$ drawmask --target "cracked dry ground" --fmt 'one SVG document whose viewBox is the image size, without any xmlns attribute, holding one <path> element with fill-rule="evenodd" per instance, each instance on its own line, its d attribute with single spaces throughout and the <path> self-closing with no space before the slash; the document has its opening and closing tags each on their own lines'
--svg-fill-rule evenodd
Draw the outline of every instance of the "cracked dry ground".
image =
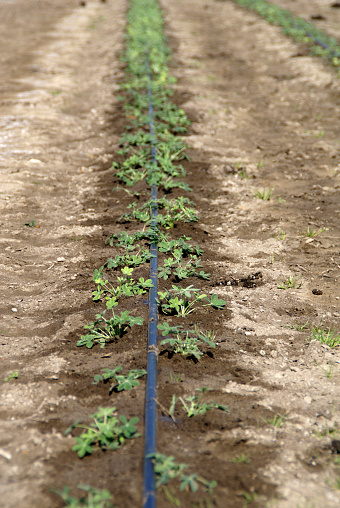
<svg viewBox="0 0 340 508">
<path fill-rule="evenodd" d="M 230 413 L 211 412 L 190 420 L 180 413 L 178 426 L 161 417 L 158 423 L 158 450 L 190 465 L 191 470 L 219 483 L 210 503 L 218 507 L 243 507 L 248 494 L 249 506 L 328 508 L 339 506 L 340 495 L 335 486 L 340 474 L 336 461 L 340 420 L 339 381 L 340 351 L 310 340 L 310 325 L 340 330 L 339 296 L 340 258 L 339 141 L 340 82 L 333 71 L 280 34 L 279 30 L 231 2 L 163 0 L 168 38 L 173 50 L 172 72 L 176 75 L 175 100 L 190 116 L 188 179 L 201 220 L 197 225 L 175 229 L 174 234 L 189 234 L 204 250 L 203 262 L 212 279 L 199 285 L 207 292 L 215 292 L 227 301 L 226 310 L 191 318 L 194 322 L 216 330 L 217 348 L 197 362 L 160 354 L 158 394 L 160 404 L 168 408 L 172 394 L 187 394 L 204 385 L 212 389 L 210 398 L 228 406 Z M 116 221 L 132 200 L 124 191 L 111 192 L 116 182 L 110 168 L 124 124 L 117 99 L 126 7 L 125 1 L 89 2 L 82 8 L 77 1 L 18 1 L 0 4 L 3 43 L 0 52 L 1 72 L 0 193 L 1 219 L 1 401 L 0 482 L 1 507 L 62 507 L 62 501 L 50 490 L 68 485 L 74 490 L 79 481 L 112 491 L 119 508 L 141 506 L 143 438 L 138 438 L 115 453 L 98 452 L 80 461 L 72 451 L 73 439 L 62 434 L 73 421 L 90 415 L 100 406 L 116 406 L 125 416 L 143 418 L 144 380 L 135 391 L 109 394 L 107 385 L 91 385 L 94 374 L 118 364 L 140 368 L 145 366 L 146 326 L 128 335 L 119 343 L 86 351 L 75 346 L 85 326 L 99 309 L 91 299 L 93 270 L 117 252 L 105 244 L 106 237 L 125 228 Z M 302 279 L 301 289 L 278 289 L 278 283 L 290 276 Z M 197 506 L 200 496 L 176 492 L 184 507 Z M 255 190 L 275 188 L 270 202 L 254 198 Z M 305 236 L 307 229 L 328 229 L 313 239 Z M 279 415 L 286 417 L 281 428 L 267 423 Z M 242 453 L 249 456 L 249 464 L 231 462 Z M 162 508 L 172 505 L 160 492 L 158 502 Z M 17 369 L 19 378 L 5 383 L 3 379 Z M 146 317 L 147 307 L 138 300 L 135 307 Z M 36 227 L 23 226 L 34 219 Z"/>
</svg>

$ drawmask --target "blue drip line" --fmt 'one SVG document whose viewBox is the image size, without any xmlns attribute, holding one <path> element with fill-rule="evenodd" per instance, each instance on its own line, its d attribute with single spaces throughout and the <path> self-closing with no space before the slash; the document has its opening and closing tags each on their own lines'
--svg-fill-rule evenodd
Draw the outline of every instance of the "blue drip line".
<svg viewBox="0 0 340 508">
<path fill-rule="evenodd" d="M 148 455 L 156 453 L 156 430 L 157 413 L 156 409 L 157 387 L 157 327 L 158 317 L 157 308 L 158 274 L 158 248 L 157 243 L 151 243 L 150 252 L 153 256 L 150 261 L 150 276 L 153 286 L 150 292 L 149 299 L 148 345 L 147 360 L 146 396 L 145 403 L 145 441 L 144 445 L 145 449 L 144 462 L 144 485 L 143 508 L 156 508 L 156 493 L 154 467 L 152 460 Z M 154 134 L 153 109 L 152 103 L 151 84 L 151 79 L 148 71 L 149 87 L 148 86 L 149 107 L 149 115 L 150 119 L 149 123 L 150 133 L 153 138 Z M 151 228 L 156 228 L 157 204 L 151 207 Z M 151 190 L 151 199 L 156 201 L 158 194 L 158 186 L 152 183 Z M 152 145 L 152 162 L 156 164 L 156 149 Z"/>
<path fill-rule="evenodd" d="M 323 42 L 312 34 L 312 33 L 306 31 L 305 30 L 302 26 L 296 23 L 294 23 L 294 26 L 299 29 L 304 30 L 306 35 L 314 41 L 314 42 L 322 47 L 327 50 L 330 50 L 330 48 L 327 44 Z M 331 55 L 332 55 L 335 57 L 339 57 L 340 55 L 336 51 L 332 51 Z"/>
</svg>

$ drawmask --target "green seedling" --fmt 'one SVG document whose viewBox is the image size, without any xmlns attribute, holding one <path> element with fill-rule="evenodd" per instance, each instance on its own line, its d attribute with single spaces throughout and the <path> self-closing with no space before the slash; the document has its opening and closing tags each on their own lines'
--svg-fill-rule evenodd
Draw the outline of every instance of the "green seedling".
<svg viewBox="0 0 340 508">
<path fill-rule="evenodd" d="M 169 502 L 174 506 L 179 508 L 181 507 L 181 503 L 179 499 L 176 496 L 176 490 L 174 487 L 170 488 L 169 488 L 165 485 L 163 485 L 162 488 L 164 495 Z"/>
<path fill-rule="evenodd" d="M 329 327 L 328 329 L 324 329 L 318 326 L 311 328 L 311 335 L 308 340 L 310 341 L 313 340 L 317 340 L 323 344 L 325 344 L 331 348 L 334 348 L 340 344 L 340 334 L 335 331 L 332 331 Z"/>
<path fill-rule="evenodd" d="M 109 369 L 107 368 L 103 369 L 102 375 L 95 375 L 93 384 L 96 384 L 102 381 L 114 380 L 110 387 L 110 393 L 114 390 L 121 391 L 125 390 L 129 390 L 139 385 L 138 379 L 146 375 L 147 371 L 143 369 L 133 369 L 124 374 L 121 373 L 122 367 L 123 366 L 119 365 L 113 369 Z"/>
<path fill-rule="evenodd" d="M 180 482 L 180 490 L 183 491 L 189 490 L 193 492 L 197 492 L 199 488 L 199 484 L 203 485 L 205 491 L 212 493 L 217 484 L 215 480 L 209 482 L 205 479 L 195 474 L 186 474 L 185 470 L 189 467 L 185 464 L 181 463 L 176 463 L 174 457 L 165 455 L 157 452 L 149 455 L 148 458 L 152 458 L 154 465 L 154 470 L 156 478 L 156 489 L 163 485 L 167 485 L 170 480 L 178 479 Z"/>
<path fill-rule="evenodd" d="M 281 428 L 285 423 L 286 417 L 282 415 L 274 415 L 273 419 L 266 419 L 262 420 L 268 425 L 271 425 L 277 428 Z"/>
<path fill-rule="evenodd" d="M 173 228 L 177 222 L 184 222 L 188 223 L 193 222 L 197 222 L 199 218 L 196 214 L 195 210 L 190 205 L 194 204 L 187 198 L 180 196 L 179 198 L 170 200 L 163 198 L 153 200 L 151 199 L 147 202 L 139 207 L 137 202 L 130 204 L 128 208 L 132 209 L 132 213 L 124 214 L 120 217 L 119 221 L 130 222 L 135 220 L 146 223 L 147 225 L 151 225 L 152 210 L 156 208 L 163 211 L 163 213 L 159 213 L 155 219 L 157 225 L 166 229 Z"/>
<path fill-rule="evenodd" d="M 197 270 L 204 267 L 200 264 L 200 260 L 198 260 L 196 255 L 189 254 L 189 260 L 184 262 L 182 255 L 182 250 L 179 248 L 173 250 L 173 257 L 165 259 L 162 267 L 159 267 L 159 278 L 167 279 L 173 274 L 177 282 L 193 276 L 207 280 L 209 280 L 210 274 L 205 273 L 203 270 L 199 271 Z"/>
<path fill-rule="evenodd" d="M 115 258 L 109 258 L 106 263 L 107 269 L 117 268 L 121 266 L 128 267 L 136 267 L 142 264 L 149 262 L 153 256 L 148 249 L 143 248 L 138 245 L 135 247 L 139 250 L 135 253 L 129 254 L 128 252 L 122 256 L 116 254 Z M 99 271 L 97 271 L 97 275 L 100 275 Z"/>
<path fill-rule="evenodd" d="M 276 239 L 280 241 L 282 241 L 286 239 L 286 234 L 281 228 L 280 231 L 279 235 L 275 236 Z"/>
<path fill-rule="evenodd" d="M 132 326 L 136 325 L 141 326 L 143 323 L 143 318 L 131 316 L 128 311 L 124 311 L 119 315 L 112 310 L 112 317 L 108 319 L 105 318 L 103 313 L 96 315 L 96 320 L 88 325 L 84 326 L 84 328 L 90 331 L 85 335 L 81 336 L 81 339 L 77 343 L 77 347 L 85 346 L 88 348 L 92 348 L 95 344 L 99 343 L 101 348 L 104 348 L 106 344 L 114 341 L 123 336 Z"/>
<path fill-rule="evenodd" d="M 30 227 L 36 227 L 36 223 L 35 220 L 31 220 L 33 221 L 24 224 L 25 226 Z"/>
<path fill-rule="evenodd" d="M 233 0 L 237 3 L 254 11 L 270 23 L 279 26 L 284 34 L 290 37 L 297 42 L 303 42 L 310 50 L 311 54 L 323 57 L 333 66 L 337 68 L 340 64 L 340 48 L 336 39 L 319 29 L 313 24 L 299 17 L 294 16 L 291 12 L 265 0 Z"/>
<path fill-rule="evenodd" d="M 4 382 L 7 382 L 18 378 L 18 371 L 14 371 L 14 372 L 10 374 L 4 378 Z"/>
<path fill-rule="evenodd" d="M 328 228 L 324 227 L 319 229 L 320 230 L 312 230 L 308 225 L 306 233 L 304 235 L 305 237 L 314 238 L 315 238 L 325 231 L 328 231 Z"/>
<path fill-rule="evenodd" d="M 245 492 L 244 490 L 243 495 L 245 499 L 244 507 L 246 507 L 250 504 L 254 502 L 258 498 L 258 494 L 255 492 Z"/>
<path fill-rule="evenodd" d="M 216 309 L 223 309 L 226 303 L 226 301 L 219 299 L 217 294 L 212 295 L 211 300 L 206 294 L 200 293 L 200 290 L 195 288 L 191 285 L 184 288 L 180 286 L 172 285 L 172 289 L 170 291 L 166 290 L 163 292 L 158 292 L 158 307 L 160 312 L 167 315 L 176 315 L 184 317 L 195 311 L 197 308 L 201 308 L 211 306 Z"/>
<path fill-rule="evenodd" d="M 198 362 L 203 354 L 204 354 L 200 347 L 206 345 L 215 349 L 216 345 L 214 341 L 215 337 L 214 332 L 204 332 L 195 327 L 195 330 L 183 330 L 182 326 L 173 327 L 168 325 L 168 323 L 163 323 L 165 324 L 158 325 L 158 329 L 162 331 L 162 336 L 173 335 L 163 340 L 160 345 L 165 346 L 171 351 L 176 354 L 182 354 L 183 356 L 194 357 Z"/>
<path fill-rule="evenodd" d="M 99 408 L 97 412 L 90 417 L 94 420 L 92 426 L 78 424 L 73 427 L 86 430 L 79 436 L 75 438 L 76 443 L 73 447 L 72 450 L 77 452 L 80 459 L 86 455 L 90 455 L 95 450 L 100 448 L 103 450 L 115 450 L 121 447 L 127 439 L 137 438 L 141 435 L 136 433 L 137 431 L 135 426 L 139 419 L 135 418 L 129 420 L 123 415 L 117 417 L 116 408 L 113 407 L 109 408 Z"/>
<path fill-rule="evenodd" d="M 274 190 L 274 188 L 270 188 L 268 189 L 264 188 L 256 191 L 255 190 L 254 197 L 265 201 L 270 201 L 271 198 Z"/>
<path fill-rule="evenodd" d="M 340 437 L 340 428 L 336 427 L 326 427 L 324 430 L 320 431 L 316 431 L 314 434 L 314 436 L 320 439 L 322 439 L 326 437 L 329 438 L 336 438 Z"/>
<path fill-rule="evenodd" d="M 133 267 L 125 267 L 121 269 L 122 277 L 118 277 L 118 286 L 113 286 L 104 276 L 103 271 L 104 267 L 100 267 L 99 270 L 95 270 L 93 279 L 97 286 L 97 290 L 93 291 L 93 300 L 96 301 L 100 299 L 104 294 L 105 296 L 107 309 L 111 309 L 112 307 L 117 305 L 117 300 L 122 297 L 127 297 L 139 295 L 146 293 L 153 285 L 151 279 L 146 280 L 142 277 L 137 281 L 132 278 L 133 271 Z"/>
<path fill-rule="evenodd" d="M 325 369 L 319 364 L 318 364 L 315 359 L 314 362 L 321 370 L 326 376 L 329 379 L 333 378 L 332 377 L 333 369 L 334 365 L 329 365 L 328 369 L 327 370 Z"/>
<path fill-rule="evenodd" d="M 217 403 L 213 401 L 207 402 L 202 402 L 202 398 L 205 392 L 209 390 L 207 387 L 202 387 L 204 388 L 194 390 L 199 393 L 191 396 L 181 397 L 177 398 L 174 394 L 172 397 L 171 405 L 169 410 L 169 414 L 174 417 L 175 408 L 177 401 L 180 401 L 186 413 L 189 418 L 191 417 L 205 414 L 208 411 L 215 409 L 221 410 L 225 412 L 229 412 L 226 406 Z"/>
<path fill-rule="evenodd" d="M 293 325 L 289 326 L 283 326 L 286 328 L 293 329 L 299 331 L 304 331 L 304 330 L 309 328 L 310 325 L 308 321 L 307 323 L 303 324 L 294 323 Z"/>
<path fill-rule="evenodd" d="M 287 278 L 282 280 L 277 286 L 278 289 L 292 289 L 290 288 L 300 289 L 302 286 L 302 282 L 300 282 L 302 278 L 303 277 L 297 278 L 292 276 L 288 276 Z"/>
<path fill-rule="evenodd" d="M 169 378 L 171 382 L 174 382 L 179 383 L 183 382 L 183 378 L 182 378 L 181 374 L 175 374 L 171 372 L 170 373 Z"/>
<path fill-rule="evenodd" d="M 242 453 L 241 454 L 236 456 L 232 459 L 231 458 L 231 462 L 235 463 L 250 464 L 251 462 L 250 458 L 249 460 L 249 455 Z"/>
<path fill-rule="evenodd" d="M 118 508 L 110 502 L 113 501 L 113 497 L 108 490 L 104 489 L 97 489 L 85 484 L 78 484 L 77 488 L 85 491 L 87 494 L 79 498 L 70 495 L 70 488 L 66 486 L 61 490 L 53 490 L 53 492 L 61 497 L 65 504 L 66 508 Z"/>
<path fill-rule="evenodd" d="M 188 243 L 191 239 L 190 237 L 182 236 L 177 239 L 169 239 L 169 234 L 161 233 L 159 237 L 158 244 L 158 248 L 160 252 L 165 253 L 173 252 L 176 250 L 180 250 L 183 258 L 192 255 L 199 257 L 203 254 L 203 250 L 200 247 L 191 245 L 192 244 Z"/>
</svg>

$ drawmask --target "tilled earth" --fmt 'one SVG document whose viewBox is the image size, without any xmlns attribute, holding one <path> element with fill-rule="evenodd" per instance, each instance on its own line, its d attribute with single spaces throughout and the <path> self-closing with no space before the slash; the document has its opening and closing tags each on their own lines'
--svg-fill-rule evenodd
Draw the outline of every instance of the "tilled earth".
<svg viewBox="0 0 340 508">
<path fill-rule="evenodd" d="M 201 220 L 196 224 L 175 228 L 174 235 L 187 234 L 204 249 L 203 263 L 211 281 L 187 281 L 228 301 L 224 310 L 194 313 L 189 324 L 216 331 L 216 348 L 206 352 L 199 363 L 169 355 L 162 347 L 159 356 L 158 400 L 159 404 L 158 448 L 206 478 L 218 482 L 210 505 L 222 508 L 249 506 L 328 508 L 340 506 L 339 469 L 335 462 L 340 448 L 339 347 L 332 349 L 310 338 L 312 325 L 340 331 L 339 287 L 340 267 L 340 161 L 340 83 L 335 71 L 256 16 L 226 0 L 163 0 L 169 42 L 173 50 L 172 72 L 178 78 L 174 98 L 193 121 L 186 139 L 189 146 L 188 180 Z M 133 198 L 123 191 L 111 192 L 116 183 L 111 167 L 125 123 L 117 94 L 123 70 L 119 58 L 123 48 L 126 4 L 123 0 L 99 2 L 17 0 L 0 2 L 1 35 L 0 64 L 2 78 L 0 87 L 1 271 L 1 400 L 0 483 L 1 507 L 55 508 L 64 505 L 51 490 L 69 485 L 75 494 L 79 481 L 111 491 L 119 508 L 141 507 L 143 439 L 137 438 L 115 452 L 98 452 L 81 460 L 71 450 L 75 440 L 62 434 L 69 425 L 94 413 L 98 407 L 113 406 L 128 417 L 139 416 L 139 432 L 143 430 L 144 381 L 133 391 L 109 394 L 109 384 L 92 385 L 93 377 L 104 367 L 145 368 L 147 326 L 133 330 L 117 343 L 90 350 L 75 347 L 84 327 L 102 307 L 91 299 L 93 271 L 119 252 L 104 242 L 110 234 L 134 228 L 117 221 Z M 166 416 L 173 394 L 186 395 L 203 386 L 210 387 L 209 398 L 228 407 L 229 412 L 212 411 L 189 420 L 178 407 L 175 423 Z M 337 18 L 340 13 L 330 2 L 275 1 L 308 19 L 318 13 L 324 29 L 340 38 Z M 184 507 L 199 506 L 205 495 L 184 493 L 172 490 Z M 126 303 L 127 309 L 147 318 L 146 298 Z M 301 288 L 277 289 L 289 275 L 300 280 Z M 255 191 L 273 188 L 271 201 L 254 198 Z M 162 507 L 174 506 L 160 491 L 158 504 Z M 240 454 L 248 455 L 248 463 L 232 462 Z M 314 237 L 306 237 L 307 229 L 324 232 Z M 147 277 L 147 268 L 139 268 L 135 274 Z M 16 370 L 18 379 L 2 381 Z M 282 426 L 272 425 L 280 416 L 284 418 Z"/>
</svg>

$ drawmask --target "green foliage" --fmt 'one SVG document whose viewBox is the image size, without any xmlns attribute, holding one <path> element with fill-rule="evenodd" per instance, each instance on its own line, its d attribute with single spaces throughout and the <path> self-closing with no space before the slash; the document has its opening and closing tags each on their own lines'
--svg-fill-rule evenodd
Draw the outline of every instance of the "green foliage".
<svg viewBox="0 0 340 508">
<path fill-rule="evenodd" d="M 115 258 L 108 258 L 106 265 L 107 269 L 117 268 L 121 266 L 128 267 L 136 267 L 145 263 L 149 261 L 153 257 L 148 249 L 143 248 L 138 245 L 135 247 L 140 249 L 135 253 L 129 254 L 128 252 L 121 256 L 116 254 Z M 99 275 L 99 272 L 96 273 Z M 103 267 L 100 268 L 103 269 Z"/>
<path fill-rule="evenodd" d="M 162 331 L 162 336 L 171 335 L 175 335 L 165 338 L 160 344 L 161 346 L 165 346 L 176 354 L 181 354 L 184 356 L 191 356 L 199 360 L 204 353 L 201 349 L 202 346 L 206 346 L 214 348 L 216 347 L 214 340 L 214 334 L 210 332 L 202 332 L 197 327 L 193 330 L 183 330 L 183 326 L 171 326 L 167 323 L 158 325 L 158 329 Z"/>
<path fill-rule="evenodd" d="M 36 223 L 35 220 L 31 220 L 33 221 L 24 224 L 25 226 L 30 227 L 36 227 Z"/>
<path fill-rule="evenodd" d="M 292 276 L 288 276 L 287 278 L 282 280 L 277 286 L 278 289 L 292 289 L 290 288 L 300 289 L 302 286 L 302 282 L 300 282 L 302 278 L 303 277 L 297 278 Z"/>
<path fill-rule="evenodd" d="M 76 346 L 85 346 L 88 348 L 92 348 L 95 344 L 99 343 L 101 348 L 104 348 L 106 344 L 122 337 L 132 326 L 137 325 L 141 326 L 143 323 L 143 318 L 131 316 L 128 311 L 124 311 L 119 315 L 112 310 L 112 317 L 108 319 L 105 318 L 103 313 L 96 315 L 96 320 L 88 325 L 83 327 L 89 331 L 86 335 L 82 335 L 80 341 L 79 339 Z"/>
<path fill-rule="evenodd" d="M 151 199 L 139 207 L 136 201 L 127 206 L 133 211 L 122 215 L 119 220 L 124 222 L 139 221 L 150 225 L 152 218 L 152 210 L 155 209 L 162 210 L 163 213 L 158 213 L 155 219 L 157 225 L 166 229 L 173 228 L 177 222 L 197 222 L 199 218 L 196 214 L 195 209 L 188 205 L 194 205 L 188 198 L 181 196 L 177 198 L 169 200 L 165 197 L 154 200 Z"/>
<path fill-rule="evenodd" d="M 19 378 L 18 377 L 18 371 L 13 371 L 15 372 L 11 373 L 3 379 L 5 383 L 6 382 Z"/>
<path fill-rule="evenodd" d="M 318 236 L 325 231 L 329 230 L 327 229 L 329 228 L 323 227 L 318 230 L 314 230 L 312 229 L 308 226 L 305 234 L 303 235 L 310 238 L 314 238 Z"/>
<path fill-rule="evenodd" d="M 212 295 L 211 300 L 206 294 L 202 293 L 201 294 L 199 289 L 195 288 L 191 285 L 184 288 L 180 286 L 172 285 L 172 289 L 161 292 L 158 292 L 158 307 L 160 312 L 167 315 L 176 315 L 184 317 L 195 311 L 197 308 L 201 308 L 211 306 L 216 309 L 223 309 L 226 303 L 224 300 L 218 298 L 217 294 Z"/>
<path fill-rule="evenodd" d="M 196 255 L 189 254 L 189 259 L 186 261 L 183 260 L 182 248 L 173 249 L 173 257 L 165 259 L 162 266 L 158 268 L 159 272 L 159 278 L 167 279 L 173 274 L 175 277 L 176 281 L 180 281 L 186 278 L 193 276 L 207 280 L 209 280 L 209 275 L 202 270 L 197 272 L 198 269 L 203 267 L 198 259 Z"/>
<path fill-rule="evenodd" d="M 274 188 L 270 188 L 268 189 L 264 188 L 256 191 L 255 190 L 254 197 L 265 201 L 270 201 Z"/>
<path fill-rule="evenodd" d="M 328 35 L 311 23 L 301 18 L 294 16 L 291 12 L 271 3 L 266 0 L 234 0 L 235 2 L 256 12 L 270 23 L 281 27 L 283 33 L 298 42 L 302 42 L 308 45 L 312 54 L 321 56 L 327 60 L 333 67 L 339 67 L 340 63 L 340 47 L 337 41 L 334 37 Z M 317 39 L 321 45 L 316 42 Z M 322 44 L 327 47 L 321 47 Z"/>
<path fill-rule="evenodd" d="M 317 340 L 323 344 L 327 344 L 330 348 L 334 348 L 340 344 L 340 333 L 331 330 L 330 328 L 326 329 L 319 327 L 321 326 L 311 327 L 311 335 L 308 340 L 310 341 L 313 340 Z"/>
<path fill-rule="evenodd" d="M 282 427 L 285 423 L 286 417 L 282 415 L 273 415 L 275 416 L 271 419 L 264 419 L 264 422 L 269 425 L 271 425 L 278 428 Z"/>
<path fill-rule="evenodd" d="M 121 269 L 122 277 L 118 277 L 118 286 L 113 286 L 104 276 L 103 271 L 104 267 L 100 267 L 99 270 L 95 270 L 93 279 L 97 286 L 97 290 L 93 292 L 93 300 L 96 301 L 100 299 L 105 294 L 107 308 L 110 309 L 117 305 L 117 300 L 122 297 L 127 297 L 139 295 L 146 293 L 153 286 L 150 278 L 146 280 L 142 277 L 137 281 L 132 278 L 133 268 L 129 267 L 125 267 Z"/>
<path fill-rule="evenodd" d="M 116 508 L 111 502 L 113 499 L 113 497 L 108 490 L 104 489 L 97 489 L 85 484 L 79 484 L 77 488 L 85 491 L 88 494 L 79 498 L 70 495 L 70 488 L 66 486 L 60 491 L 54 489 L 53 492 L 60 496 L 65 503 L 66 508 Z"/>
<path fill-rule="evenodd" d="M 249 455 L 242 453 L 238 455 L 236 455 L 232 460 L 231 458 L 231 462 L 236 463 L 250 464 L 251 460 L 249 459 Z"/>
<path fill-rule="evenodd" d="M 181 402 L 183 407 L 189 418 L 191 417 L 205 414 L 208 410 L 217 409 L 227 412 L 229 412 L 226 406 L 217 403 L 213 401 L 207 402 L 202 401 L 202 398 L 205 392 L 209 390 L 206 386 L 200 389 L 196 389 L 197 394 L 191 395 L 192 396 L 180 397 L 172 396 L 172 400 L 169 412 L 172 417 L 174 416 L 175 406 L 178 400 Z"/>
<path fill-rule="evenodd" d="M 78 424 L 73 427 L 78 428 L 85 429 L 79 437 L 75 437 L 76 444 L 73 446 L 72 450 L 77 452 L 78 456 L 81 458 L 92 453 L 94 449 L 111 450 L 115 450 L 122 446 L 126 440 L 138 437 L 137 430 L 135 426 L 139 419 L 137 418 L 128 419 L 122 415 L 118 419 L 115 406 L 110 408 L 99 408 L 97 412 L 90 417 L 94 419 L 92 426 L 88 426 Z"/>
<path fill-rule="evenodd" d="M 195 474 L 186 474 L 185 471 L 188 467 L 185 463 L 176 463 L 174 457 L 159 453 L 155 453 L 148 456 L 148 457 L 153 459 L 155 476 L 156 476 L 156 488 L 157 488 L 163 485 L 167 485 L 170 480 L 178 479 L 180 482 L 180 490 L 182 491 L 189 490 L 193 492 L 197 492 L 199 488 L 199 484 L 203 485 L 205 491 L 212 493 L 217 484 L 218 483 L 214 480 L 210 482 L 203 478 Z"/>
<path fill-rule="evenodd" d="M 113 369 L 104 368 L 101 375 L 95 375 L 93 384 L 96 384 L 102 381 L 106 381 L 110 379 L 114 380 L 110 387 L 110 394 L 115 388 L 117 391 L 128 390 L 139 385 L 138 379 L 146 375 L 147 371 L 143 369 L 133 369 L 124 374 L 121 373 L 122 367 L 123 366 L 119 365 Z"/>
</svg>

